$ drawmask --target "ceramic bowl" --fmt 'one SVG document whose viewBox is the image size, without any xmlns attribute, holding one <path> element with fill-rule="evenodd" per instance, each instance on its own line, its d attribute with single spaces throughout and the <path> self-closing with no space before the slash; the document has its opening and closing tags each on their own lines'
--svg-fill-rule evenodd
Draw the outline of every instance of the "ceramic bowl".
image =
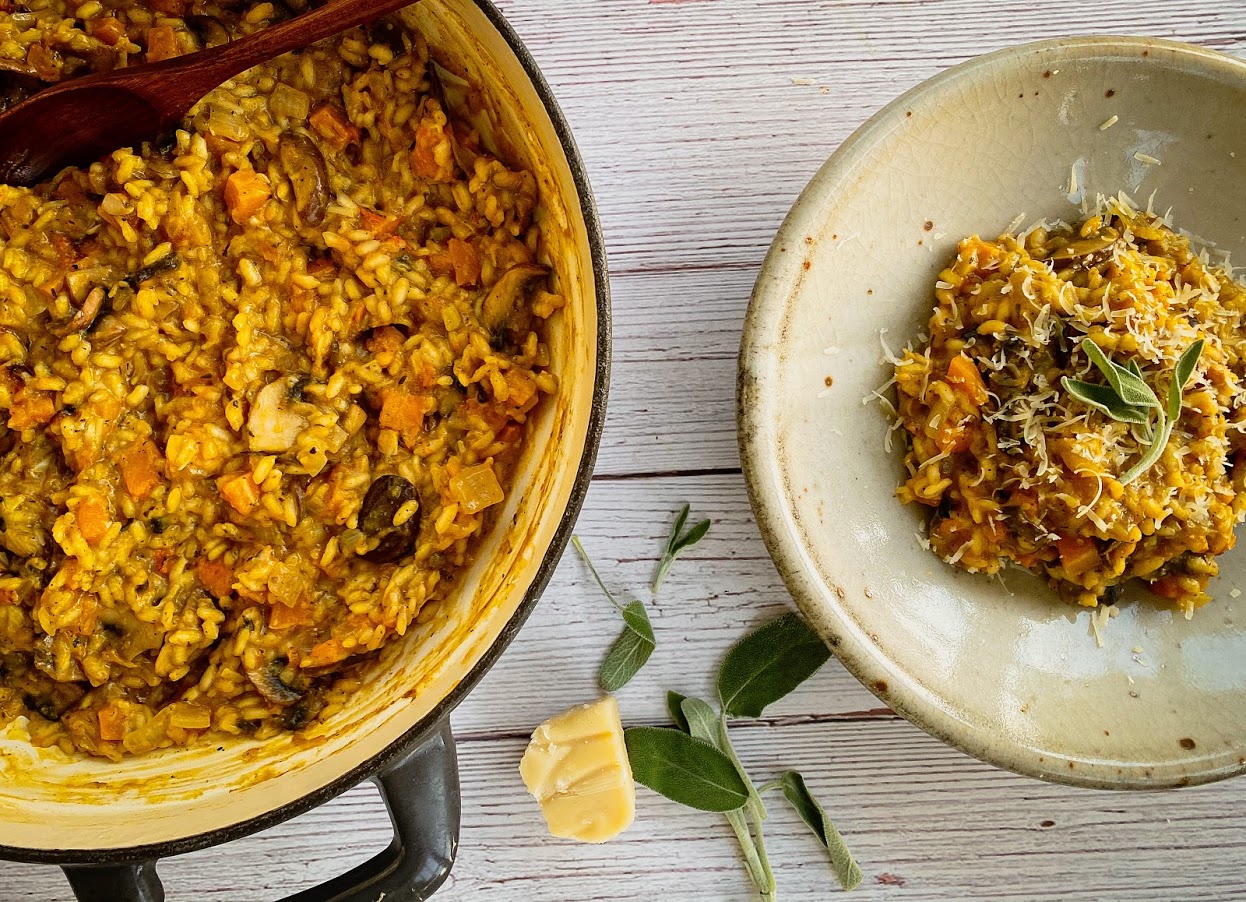
<svg viewBox="0 0 1246 902">
<path fill-rule="evenodd" d="M 1016 217 L 1076 220 L 1080 198 L 1121 191 L 1172 214 L 1176 224 L 1246 258 L 1246 118 L 1246 64 L 1200 48 L 1150 39 L 1098 37 L 1050 41 L 1007 49 L 951 69 L 901 97 L 872 118 L 830 158 L 797 202 L 775 240 L 754 292 L 741 349 L 739 407 L 742 455 L 757 518 L 771 554 L 802 610 L 853 673 L 896 711 L 943 740 L 997 766 L 1044 779 L 1101 788 L 1160 788 L 1218 780 L 1246 772 L 1246 596 L 1246 546 L 1223 556 L 1210 603 L 1189 621 L 1140 589 L 1128 591 L 1097 646 L 1088 611 L 1063 604 L 1042 580 L 1014 571 L 999 579 L 954 570 L 920 545 L 924 512 L 900 505 L 893 494 L 901 475 L 901 447 L 883 450 L 889 421 L 877 404 L 862 402 L 891 376 L 879 340 L 901 347 L 922 329 L 933 309 L 933 284 L 964 235 L 1000 235 Z"/>
</svg>

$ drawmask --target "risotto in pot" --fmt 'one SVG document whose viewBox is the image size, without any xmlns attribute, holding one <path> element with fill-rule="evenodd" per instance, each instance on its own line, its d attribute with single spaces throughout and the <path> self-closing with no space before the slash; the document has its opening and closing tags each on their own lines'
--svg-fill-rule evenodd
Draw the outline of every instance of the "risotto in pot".
<svg viewBox="0 0 1246 902">
<path fill-rule="evenodd" d="M 61 173 L 33 190 L 0 185 L 0 721 L 24 725 L 34 743 L 110 758 L 231 736 L 262 738 L 327 719 L 350 699 L 371 656 L 427 616 L 471 560 L 474 546 L 507 491 L 534 407 L 556 390 L 542 322 L 563 305 L 543 264 L 536 179 L 490 155 L 468 124 L 452 119 L 425 43 L 393 19 L 263 64 L 211 93 L 168 140 Z M 0 106 L 72 76 L 176 56 L 260 29 L 302 6 L 213 0 L 87 0 L 0 0 Z"/>
</svg>

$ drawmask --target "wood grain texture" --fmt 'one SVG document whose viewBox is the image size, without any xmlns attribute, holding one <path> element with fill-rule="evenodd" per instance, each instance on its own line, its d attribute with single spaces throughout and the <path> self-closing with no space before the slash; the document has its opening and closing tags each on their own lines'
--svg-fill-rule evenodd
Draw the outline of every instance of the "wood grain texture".
<svg viewBox="0 0 1246 902">
<path fill-rule="evenodd" d="M 596 190 L 609 243 L 615 298 L 614 385 L 601 465 L 578 529 L 609 585 L 643 597 L 674 509 L 684 500 L 716 523 L 707 540 L 678 563 L 651 609 L 659 646 L 650 664 L 619 697 L 628 724 L 662 723 L 664 688 L 708 695 L 720 656 L 745 630 L 791 603 L 757 535 L 738 468 L 734 429 L 735 353 L 749 292 L 770 238 L 799 190 L 834 147 L 888 100 L 949 65 L 1007 44 L 1064 34 L 1122 32 L 1174 37 L 1246 56 L 1246 5 L 1207 0 L 1048 2 L 930 0 L 501 0 L 500 4 L 538 59 L 574 127 Z M 1050 786 L 992 769 L 949 748 L 896 717 L 834 662 L 760 721 L 735 727 L 743 758 L 758 778 L 789 766 L 801 769 L 847 836 L 867 875 L 857 899 L 1187 900 L 1240 899 L 1246 886 L 1246 836 L 1242 781 L 1174 793 L 1123 796 Z M 464 823 L 460 861 L 440 901 L 751 900 L 729 831 L 716 817 L 688 812 L 642 790 L 637 824 L 617 842 L 594 848 L 551 839 L 515 771 L 529 730 L 545 716 L 593 696 L 595 666 L 620 625 L 576 559 L 568 557 L 518 641 L 454 717 L 462 764 Z M 340 872 L 388 842 L 389 829 L 376 791 L 364 786 L 321 809 L 257 837 L 161 864 L 172 901 L 265 902 Z M 784 900 L 826 899 L 835 893 L 818 849 L 777 798 L 767 836 Z M 1 865 L 0 901 L 68 902 L 68 888 L 53 868 Z"/>
</svg>

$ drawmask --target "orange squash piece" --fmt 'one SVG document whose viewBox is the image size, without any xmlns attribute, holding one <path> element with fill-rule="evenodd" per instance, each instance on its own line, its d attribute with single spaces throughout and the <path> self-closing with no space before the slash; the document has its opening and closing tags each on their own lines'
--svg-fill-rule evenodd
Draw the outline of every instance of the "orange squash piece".
<svg viewBox="0 0 1246 902">
<path fill-rule="evenodd" d="M 97 547 L 107 533 L 110 520 L 108 512 L 104 504 L 100 499 L 93 497 L 88 497 L 79 502 L 75 510 L 75 516 L 79 530 L 83 537 L 92 548 Z"/>
<path fill-rule="evenodd" d="M 259 500 L 259 489 L 250 473 L 222 478 L 218 484 L 221 492 L 226 501 L 240 514 L 247 515 L 252 511 Z"/>
<path fill-rule="evenodd" d="M 176 33 L 170 25 L 153 26 L 147 33 L 147 46 L 146 61 L 150 63 L 159 62 L 174 58 L 179 55 Z"/>
<path fill-rule="evenodd" d="M 241 225 L 258 213 L 271 196 L 271 189 L 266 177 L 251 170 L 239 170 L 230 175 L 227 180 L 224 193 L 226 205 L 234 222 Z"/>
<path fill-rule="evenodd" d="M 161 482 L 164 461 L 160 451 L 150 439 L 143 438 L 131 445 L 121 456 L 119 465 L 123 481 L 129 494 L 136 500 L 141 501 L 146 500 Z"/>
</svg>

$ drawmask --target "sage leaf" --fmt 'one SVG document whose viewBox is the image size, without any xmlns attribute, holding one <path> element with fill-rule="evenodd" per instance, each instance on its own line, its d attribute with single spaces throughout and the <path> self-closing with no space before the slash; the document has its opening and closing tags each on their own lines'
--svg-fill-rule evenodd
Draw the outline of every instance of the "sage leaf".
<svg viewBox="0 0 1246 902">
<path fill-rule="evenodd" d="M 730 759 L 711 744 L 692 737 L 676 728 L 636 727 L 625 730 L 625 741 L 634 777 L 636 781 L 675 802 L 698 810 L 718 812 L 736 811 L 746 804 L 749 797 L 748 788 Z"/>
<path fill-rule="evenodd" d="M 1092 339 L 1087 338 L 1082 341 L 1080 346 L 1094 365 L 1098 368 L 1121 401 L 1129 405 L 1158 408 L 1160 405 L 1154 393 L 1140 375 L 1113 362 Z"/>
<path fill-rule="evenodd" d="M 729 651 L 720 668 L 717 685 L 721 705 L 725 715 L 759 717 L 768 705 L 784 697 L 816 672 L 830 657 L 830 651 L 821 639 L 800 616 L 794 613 L 786 613 L 746 637 Z"/>
<path fill-rule="evenodd" d="M 624 687 L 641 669 L 655 650 L 656 646 L 653 630 L 644 606 L 640 601 L 634 601 L 622 608 L 625 627 L 607 653 L 600 668 L 598 678 L 600 687 L 607 692 L 615 692 Z"/>
<path fill-rule="evenodd" d="M 699 522 L 686 532 L 683 531 L 690 512 L 690 505 L 685 504 L 677 515 L 667 542 L 652 585 L 652 591 L 656 593 L 676 560 L 684 551 L 700 542 L 708 532 L 711 526 L 711 521 L 707 519 Z"/>
<path fill-rule="evenodd" d="M 681 710 L 689 728 L 688 732 L 695 738 L 713 745 L 726 755 L 727 751 L 724 747 L 718 729 L 718 717 L 711 707 L 704 701 L 694 698 L 685 698 L 681 704 Z"/>
<path fill-rule="evenodd" d="M 687 733 L 690 732 L 690 726 L 682 710 L 681 706 L 686 697 L 679 693 L 672 691 L 668 691 L 667 696 L 667 704 L 668 712 L 678 728 Z"/>
<path fill-rule="evenodd" d="M 1120 422 L 1141 425 L 1147 424 L 1150 419 L 1149 409 L 1128 404 L 1121 400 L 1111 386 L 1091 383 L 1064 377 L 1061 382 L 1067 393 Z"/>
<path fill-rule="evenodd" d="M 654 633 L 645 606 L 639 600 L 622 605 L 608 589 L 577 536 L 573 536 L 572 543 L 588 568 L 601 591 L 622 616 L 625 627 L 607 652 L 598 673 L 598 681 L 601 688 L 608 692 L 614 692 L 624 687 L 646 663 L 656 648 Z"/>
<path fill-rule="evenodd" d="M 1168 413 L 1169 419 L 1174 422 L 1180 418 L 1183 391 L 1194 371 L 1203 350 L 1205 343 L 1203 339 L 1197 339 L 1182 355 L 1175 369 L 1173 378 L 1169 384 Z"/>
<path fill-rule="evenodd" d="M 824 810 L 809 791 L 803 777 L 795 771 L 788 771 L 781 776 L 780 783 L 784 796 L 828 851 L 833 871 L 845 892 L 855 889 L 862 881 L 863 875 L 842 837 Z"/>
</svg>

